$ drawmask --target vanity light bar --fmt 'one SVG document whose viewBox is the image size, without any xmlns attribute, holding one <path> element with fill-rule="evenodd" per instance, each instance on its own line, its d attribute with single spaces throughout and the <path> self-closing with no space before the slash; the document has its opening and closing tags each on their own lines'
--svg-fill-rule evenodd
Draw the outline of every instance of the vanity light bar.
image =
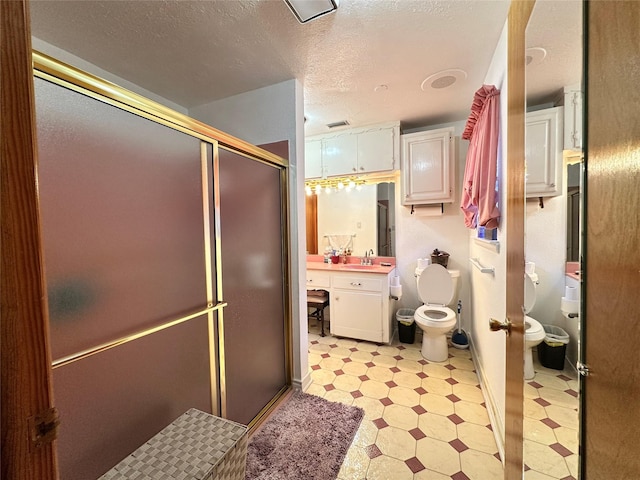
<svg viewBox="0 0 640 480">
<path fill-rule="evenodd" d="M 305 189 L 308 196 L 321 193 L 323 191 L 329 193 L 335 190 L 344 190 L 348 191 L 354 188 L 358 188 L 367 183 L 364 179 L 356 177 L 332 177 L 332 178 L 312 180 L 305 181 Z"/>
</svg>

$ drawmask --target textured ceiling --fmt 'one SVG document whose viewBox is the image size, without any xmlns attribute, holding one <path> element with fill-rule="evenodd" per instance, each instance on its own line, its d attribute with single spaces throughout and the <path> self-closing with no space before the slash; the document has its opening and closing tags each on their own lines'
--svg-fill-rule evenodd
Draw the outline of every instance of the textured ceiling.
<svg viewBox="0 0 640 480">
<path fill-rule="evenodd" d="M 475 91 L 481 85 L 506 18 L 509 1 L 419 0 L 341 0 L 338 11 L 303 25 L 298 23 L 282 0 L 134 1 L 31 1 L 32 31 L 33 35 L 187 108 L 294 78 L 304 82 L 306 134 L 327 132 L 326 123 L 347 120 L 355 126 L 399 119 L 408 128 L 466 118 Z M 429 75 L 450 68 L 464 69 L 468 74 L 467 78 L 445 89 L 421 91 L 421 83 Z M 560 61 L 557 72 L 537 80 L 546 89 L 559 89 L 570 75 L 560 74 L 566 63 Z M 551 46 L 566 20 L 555 19 L 544 23 L 543 40 Z M 576 1 L 541 1 L 542 4 L 580 4 Z M 375 92 L 374 87 L 385 84 L 388 89 Z M 562 51 L 563 55 L 571 48 L 568 44 Z"/>
</svg>

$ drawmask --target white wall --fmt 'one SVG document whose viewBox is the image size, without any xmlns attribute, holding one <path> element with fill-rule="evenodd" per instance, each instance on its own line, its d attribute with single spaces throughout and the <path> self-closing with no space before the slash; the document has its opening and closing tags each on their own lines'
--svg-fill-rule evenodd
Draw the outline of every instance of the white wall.
<svg viewBox="0 0 640 480">
<path fill-rule="evenodd" d="M 180 113 L 186 114 L 188 109 L 154 93 L 121 77 L 113 74 L 62 49 L 37 38 L 32 36 L 32 49 L 61 61 L 76 68 L 99 77 L 163 105 Z"/>
<path fill-rule="evenodd" d="M 359 190 L 346 191 L 346 190 L 335 191 L 329 194 L 323 192 L 319 194 L 317 199 L 318 253 L 323 254 L 324 248 L 331 245 L 325 235 L 356 235 L 352 242 L 352 253 L 356 256 L 362 256 L 370 249 L 376 251 L 377 235 L 377 190 L 376 185 L 365 185 Z"/>
<path fill-rule="evenodd" d="M 285 140 L 289 140 L 289 192 L 290 210 L 289 214 L 291 263 L 293 350 L 293 385 L 305 387 L 310 382 L 307 351 L 308 339 L 306 304 L 306 257 L 305 253 L 306 237 L 304 186 L 304 104 L 302 84 L 295 79 L 195 107 L 189 110 L 189 115 L 216 128 L 253 144 L 264 144 Z"/>
<path fill-rule="evenodd" d="M 502 215 L 501 223 L 498 232 L 498 239 L 502 246 L 499 252 L 478 243 L 474 239 L 475 231 L 470 230 L 467 235 L 470 256 L 478 258 L 481 264 L 495 267 L 495 275 L 484 274 L 475 268 L 471 270 L 471 291 L 472 313 L 470 334 L 472 347 L 487 399 L 487 407 L 494 420 L 494 431 L 501 449 L 504 441 L 505 407 L 505 378 L 506 344 L 503 334 L 490 332 L 488 325 L 489 318 L 505 319 L 506 315 L 506 242 L 506 226 L 505 211 L 507 194 L 504 182 L 506 178 L 507 105 L 507 25 L 506 21 L 501 36 L 494 52 L 493 58 L 485 78 L 484 84 L 494 85 L 501 91 L 500 100 L 500 140 L 498 156 L 498 179 L 500 187 L 500 208 Z"/>
</svg>

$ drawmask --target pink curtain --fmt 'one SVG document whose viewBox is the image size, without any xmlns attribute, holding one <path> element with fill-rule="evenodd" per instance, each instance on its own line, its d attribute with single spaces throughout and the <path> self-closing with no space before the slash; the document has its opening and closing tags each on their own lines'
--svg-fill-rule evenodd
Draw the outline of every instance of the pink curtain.
<svg viewBox="0 0 640 480">
<path fill-rule="evenodd" d="M 465 225 L 469 228 L 475 228 L 480 225 L 489 228 L 495 228 L 499 226 L 500 212 L 497 206 L 496 181 L 497 158 L 499 135 L 499 106 L 500 92 L 494 85 L 483 85 L 475 94 L 470 114 L 463 133 L 462 138 L 470 141 L 463 180 L 463 188 L 460 208 L 464 211 Z"/>
</svg>

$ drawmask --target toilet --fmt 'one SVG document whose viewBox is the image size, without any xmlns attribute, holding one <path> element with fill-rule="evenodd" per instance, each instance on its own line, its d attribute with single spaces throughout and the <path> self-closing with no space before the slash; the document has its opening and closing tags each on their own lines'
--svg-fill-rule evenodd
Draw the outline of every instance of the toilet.
<svg viewBox="0 0 640 480">
<path fill-rule="evenodd" d="M 545 337 L 545 332 L 543 326 L 535 319 L 527 315 L 531 310 L 535 304 L 536 298 L 536 287 L 538 280 L 537 274 L 533 273 L 525 273 L 524 286 L 525 340 L 524 367 L 524 379 L 527 380 L 534 378 L 535 374 L 533 363 L 532 349 L 543 341 Z"/>
<path fill-rule="evenodd" d="M 456 313 L 447 306 L 452 305 L 457 300 L 460 272 L 456 270 L 448 270 L 438 264 L 432 264 L 422 268 L 417 268 L 415 272 L 419 297 L 424 304 L 416 310 L 414 317 L 416 323 L 423 333 L 421 353 L 424 358 L 430 361 L 439 362 L 447 360 L 448 356 L 448 347 L 446 335 L 456 324 Z"/>
</svg>

